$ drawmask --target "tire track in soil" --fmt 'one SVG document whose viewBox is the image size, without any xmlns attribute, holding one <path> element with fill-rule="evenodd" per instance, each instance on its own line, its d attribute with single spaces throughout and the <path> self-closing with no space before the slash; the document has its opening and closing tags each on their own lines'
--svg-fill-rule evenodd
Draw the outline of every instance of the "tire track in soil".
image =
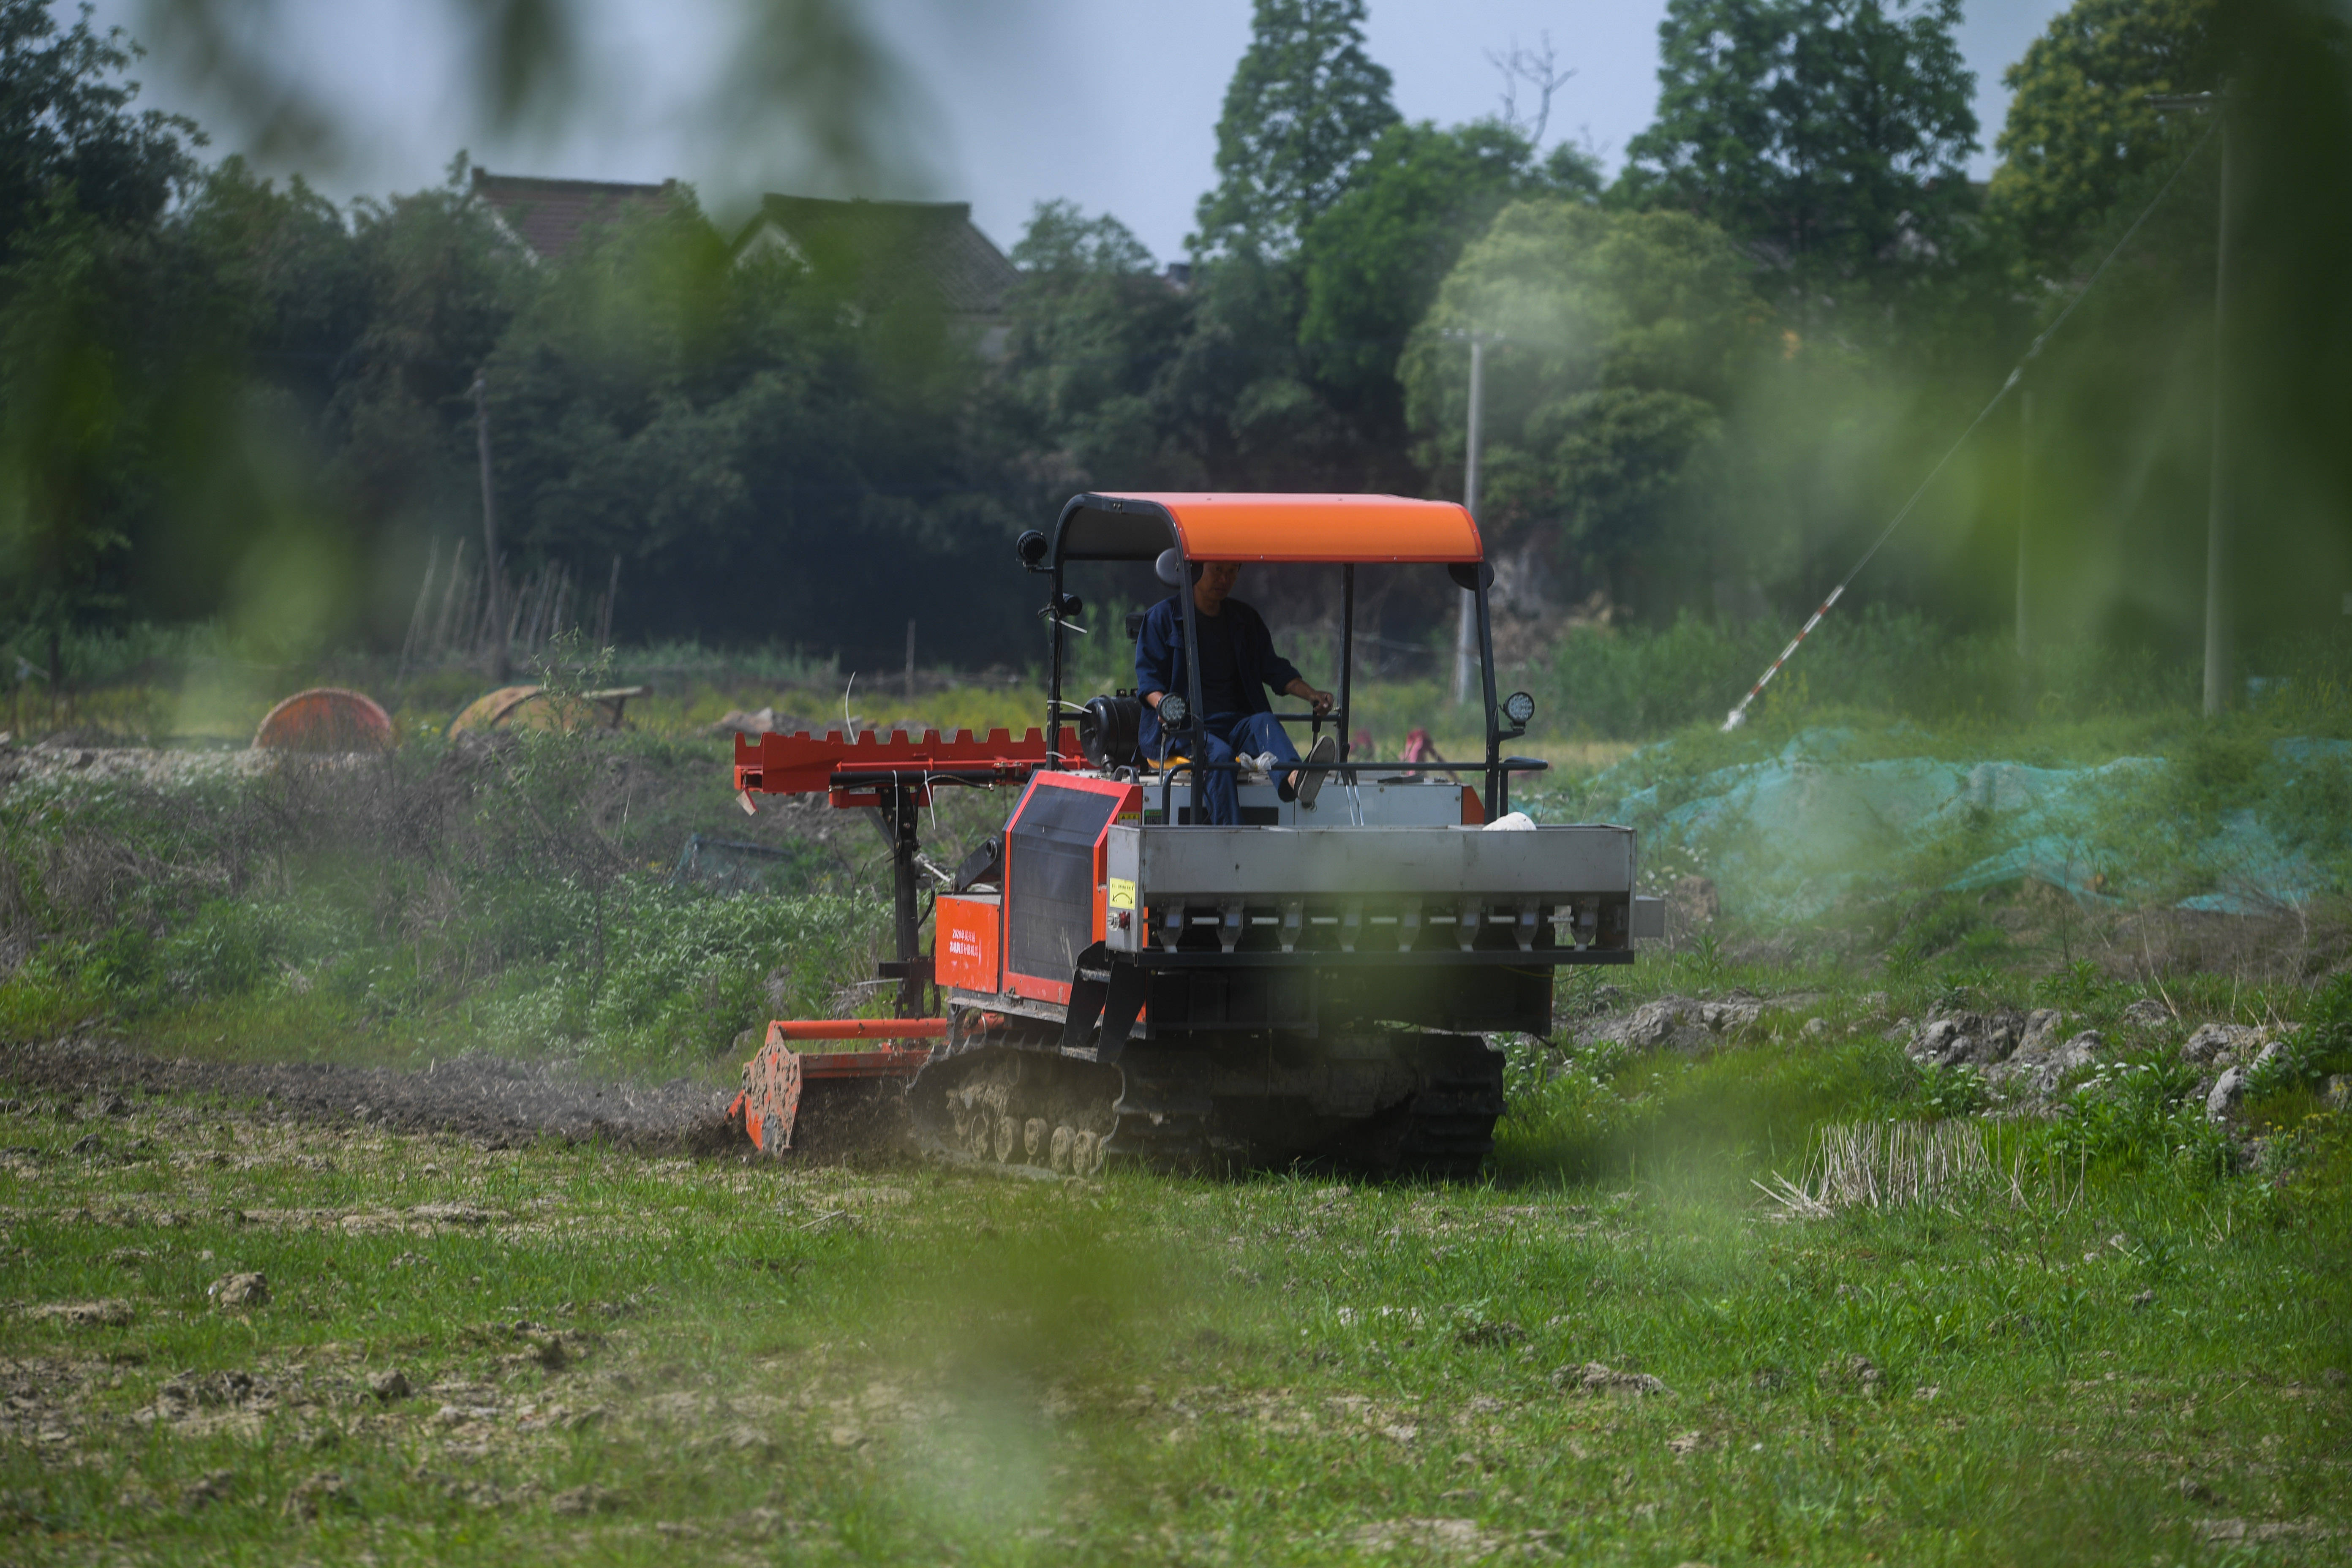
<svg viewBox="0 0 2352 1568">
<path fill-rule="evenodd" d="M 498 1148 L 544 1135 L 655 1152 L 721 1153 L 744 1147 L 723 1118 L 728 1095 L 681 1079 L 658 1085 L 590 1079 L 561 1065 L 519 1062 L 479 1055 L 439 1061 L 422 1070 L 301 1063 L 226 1064 L 164 1058 L 118 1042 L 80 1036 L 46 1043 L 0 1042 L 0 1078 L 26 1091 L 85 1099 L 115 1094 L 208 1094 L 262 1102 L 264 1110 L 288 1119 L 405 1132 L 446 1131 Z"/>
</svg>

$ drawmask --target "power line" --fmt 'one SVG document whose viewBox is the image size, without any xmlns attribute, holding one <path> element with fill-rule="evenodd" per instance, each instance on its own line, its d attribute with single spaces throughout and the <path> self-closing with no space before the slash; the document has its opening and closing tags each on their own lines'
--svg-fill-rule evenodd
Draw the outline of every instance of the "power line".
<svg viewBox="0 0 2352 1568">
<path fill-rule="evenodd" d="M 1879 551 L 1907 519 L 1949 462 L 2021 381 L 2023 372 L 2085 297 L 2094 289 L 2215 133 L 2210 129 L 2179 163 L 2157 193 L 2056 317 L 2036 337 L 2000 385 L 1844 576 L 1833 587 L 1789 643 L 1728 714 L 1722 729 L 1726 733 L 1742 724 L 1751 704 Z"/>
</svg>

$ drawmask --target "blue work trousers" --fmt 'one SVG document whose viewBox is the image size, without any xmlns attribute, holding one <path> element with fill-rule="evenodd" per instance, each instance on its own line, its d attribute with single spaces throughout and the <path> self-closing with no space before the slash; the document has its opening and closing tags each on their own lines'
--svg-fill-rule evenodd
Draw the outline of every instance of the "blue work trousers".
<svg viewBox="0 0 2352 1568">
<path fill-rule="evenodd" d="M 1297 763 L 1300 757 L 1280 721 L 1270 713 L 1245 716 L 1228 713 L 1211 716 L 1206 724 L 1206 760 L 1210 764 L 1233 763 L 1238 752 L 1256 755 L 1271 752 L 1279 763 Z M 1199 776 L 1194 798 L 1206 805 L 1208 825 L 1236 826 L 1239 823 L 1235 773 L 1228 771 L 1203 771 Z M 1196 810 L 1194 821 L 1202 820 Z M 1278 780 L 1281 769 L 1274 770 Z"/>
</svg>

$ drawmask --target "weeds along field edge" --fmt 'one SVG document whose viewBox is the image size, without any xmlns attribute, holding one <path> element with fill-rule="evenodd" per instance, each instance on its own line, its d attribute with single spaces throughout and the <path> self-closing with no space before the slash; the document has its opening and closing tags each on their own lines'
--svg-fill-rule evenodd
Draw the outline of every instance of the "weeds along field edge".
<svg viewBox="0 0 2352 1568">
<path fill-rule="evenodd" d="M 2033 746 L 2074 743 L 2087 751 L 2197 718 L 2200 676 L 2194 658 L 2124 644 L 2060 644 L 2021 662 L 2007 631 L 1950 627 L 1913 612 L 1865 606 L 1826 621 L 1750 712 L 1750 724 L 1808 724 L 1839 711 L 1924 727 L 1972 746 L 1996 735 Z M 68 631 L 62 643 L 62 687 L 52 691 L 47 670 L 22 665 L 7 689 L 7 727 L 23 739 L 63 731 L 80 743 L 165 743 L 173 737 L 243 742 L 272 702 L 309 685 L 349 685 L 369 691 L 401 719 L 404 733 L 436 732 L 491 682 L 465 662 L 420 668 L 356 647 L 299 656 L 241 644 L 220 626 L 132 626 L 116 630 Z M 919 719 L 970 727 L 1040 722 L 1044 683 L 1036 669 L 919 669 L 912 691 L 901 668 L 855 670 L 790 647 L 717 648 L 685 642 L 595 650 L 568 643 L 549 657 L 594 669 L 598 684 L 650 686 L 630 709 L 643 727 L 674 735 L 709 725 L 730 709 L 768 709 L 812 723 Z M 1685 616 L 1663 626 L 1567 625 L 1528 643 L 1529 657 L 1497 672 L 1538 699 L 1534 741 L 1645 743 L 1683 731 L 1709 731 L 1782 647 L 1793 624 Z M 2352 631 L 2253 641 L 2242 651 L 2250 679 L 2243 711 L 2290 732 L 2344 738 L 2352 729 Z M 1360 668 L 1356 690 L 1366 721 L 1391 755 L 1412 726 L 1473 735 L 1476 724 L 1448 722 L 1440 668 L 1451 633 L 1387 657 L 1393 668 Z M 1125 604 L 1093 611 L 1095 637 L 1075 639 L 1066 689 L 1107 691 L 1133 684 L 1131 651 L 1118 632 Z M 1336 682 L 1336 628 L 1318 624 L 1275 628 L 1313 679 Z M 516 679 L 577 680 L 576 669 L 519 670 Z"/>
<path fill-rule="evenodd" d="M 881 844 L 854 817 L 740 816 L 712 746 L 525 733 L 486 742 L 415 747 L 360 763 L 292 758 L 247 778 L 20 778 L 0 796 L 0 1031 L 32 1039 L 100 1023 L 178 1054 L 384 1060 L 484 1048 L 521 1055 L 569 1055 L 616 1072 L 698 1070 L 767 1015 L 867 1011 L 887 910 L 874 895 Z M 688 837 L 712 825 L 757 851 L 747 894 L 723 897 L 677 872 Z"/>
</svg>

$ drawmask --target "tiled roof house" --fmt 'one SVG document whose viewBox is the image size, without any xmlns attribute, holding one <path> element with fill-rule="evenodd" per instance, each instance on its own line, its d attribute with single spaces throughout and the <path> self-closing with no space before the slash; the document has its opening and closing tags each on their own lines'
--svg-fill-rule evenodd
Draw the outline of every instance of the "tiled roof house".
<svg viewBox="0 0 2352 1568">
<path fill-rule="evenodd" d="M 739 259 L 778 248 L 820 271 L 847 270 L 860 278 L 859 290 L 876 304 L 887 304 L 915 289 L 932 293 L 956 321 L 980 331 L 983 348 L 993 348 L 1008 294 L 1021 275 L 1001 250 L 971 223 L 970 204 L 830 199 L 770 195 L 736 242 Z"/>
<path fill-rule="evenodd" d="M 472 172 L 472 195 L 488 209 L 501 232 L 536 260 L 560 259 L 593 225 L 610 224 L 633 210 L 655 215 L 666 211 L 677 194 L 676 180 L 655 184 L 613 183 L 497 174 L 477 166 Z"/>
<path fill-rule="evenodd" d="M 993 352 L 1003 335 L 1003 312 L 1010 289 L 1021 275 L 1002 251 L 971 222 L 970 204 L 829 199 L 770 194 L 735 242 L 739 262 L 778 249 L 820 272 L 856 279 L 856 293 L 872 306 L 887 306 L 919 289 L 939 300 L 953 320 L 977 332 L 983 352 Z M 677 181 L 650 184 L 582 181 L 496 174 L 476 167 L 472 190 L 509 239 L 535 259 L 558 260 L 595 224 L 612 222 L 632 210 L 664 212 L 677 194 Z"/>
</svg>

